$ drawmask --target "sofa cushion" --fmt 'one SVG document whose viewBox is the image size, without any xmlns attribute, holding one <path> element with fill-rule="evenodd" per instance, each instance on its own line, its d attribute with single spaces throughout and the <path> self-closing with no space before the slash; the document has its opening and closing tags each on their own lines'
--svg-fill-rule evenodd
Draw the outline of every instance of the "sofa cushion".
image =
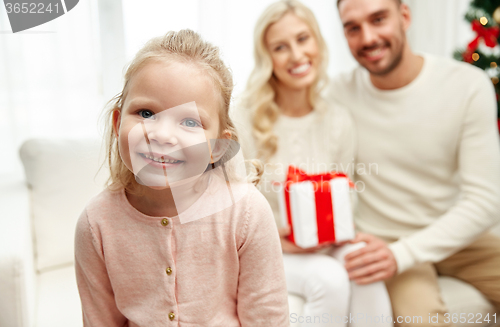
<svg viewBox="0 0 500 327">
<path fill-rule="evenodd" d="M 81 327 L 83 324 L 80 300 L 77 288 L 74 265 L 71 265 L 66 267 L 48 271 L 40 274 L 38 278 L 38 290 L 36 314 L 35 323 L 35 327 Z"/>
<path fill-rule="evenodd" d="M 0 195 L 1 220 L 0 237 L 0 327 L 32 327 L 35 298 L 35 278 L 31 229 L 29 218 L 29 208 L 28 191 L 24 182 L 16 176 L 1 176 Z"/>
<path fill-rule="evenodd" d="M 451 315 L 455 315 L 460 321 L 460 313 L 464 317 L 466 322 L 460 322 L 456 323 L 456 327 L 475 326 L 490 326 L 494 321 L 488 323 L 483 320 L 489 314 L 490 320 L 495 318 L 491 317 L 495 314 L 495 309 L 491 303 L 475 288 L 471 285 L 454 278 L 442 276 L 439 279 L 439 284 L 444 302 L 445 302 Z M 499 321 L 500 315 L 497 313 L 497 324 Z M 482 318 L 479 322 L 477 319 L 481 316 Z"/>
<path fill-rule="evenodd" d="M 101 190 L 107 177 L 108 171 L 105 165 L 97 175 L 101 163 L 105 160 L 103 155 L 100 155 L 101 141 L 93 139 L 65 140 L 33 139 L 25 142 L 20 149 L 20 155 L 24 166 L 27 182 L 30 189 L 36 263 L 36 267 L 39 271 L 60 265 L 72 263 L 74 255 L 74 233 L 77 220 L 87 201 Z"/>
</svg>

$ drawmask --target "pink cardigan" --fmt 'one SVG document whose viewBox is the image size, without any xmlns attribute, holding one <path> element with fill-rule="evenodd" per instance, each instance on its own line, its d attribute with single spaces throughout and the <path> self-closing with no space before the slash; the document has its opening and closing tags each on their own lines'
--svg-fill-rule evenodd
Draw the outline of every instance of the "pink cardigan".
<svg viewBox="0 0 500 327">
<path fill-rule="evenodd" d="M 187 223 L 181 224 L 178 217 L 153 217 L 142 214 L 129 203 L 124 191 L 118 192 L 104 191 L 90 201 L 81 215 L 77 225 L 75 247 L 76 276 L 82 304 L 84 327 L 109 327 L 138 326 L 147 327 L 166 326 L 205 327 L 268 326 L 272 327 L 289 326 L 287 293 L 279 238 L 271 209 L 264 197 L 254 186 L 250 185 L 248 193 L 233 206 L 211 216 Z"/>
</svg>

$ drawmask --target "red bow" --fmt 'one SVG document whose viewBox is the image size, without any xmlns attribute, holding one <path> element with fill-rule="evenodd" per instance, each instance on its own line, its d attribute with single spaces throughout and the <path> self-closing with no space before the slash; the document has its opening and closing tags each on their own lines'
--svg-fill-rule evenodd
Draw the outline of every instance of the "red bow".
<svg viewBox="0 0 500 327">
<path fill-rule="evenodd" d="M 342 173 L 334 172 L 330 172 L 319 174 L 308 174 L 299 168 L 290 165 L 288 171 L 287 177 L 285 182 L 287 186 L 294 183 L 306 181 L 318 182 L 329 181 L 337 177 L 344 177 L 348 178 L 346 174 Z M 354 184 L 349 180 L 350 187 L 354 187 Z"/>
<path fill-rule="evenodd" d="M 477 34 L 476 38 L 471 42 L 469 43 L 468 47 L 468 51 L 472 53 L 477 49 L 481 37 L 484 41 L 486 46 L 492 48 L 499 44 L 497 40 L 500 34 L 500 30 L 498 26 L 488 27 L 483 26 L 477 19 L 472 22 L 472 28 Z"/>
</svg>

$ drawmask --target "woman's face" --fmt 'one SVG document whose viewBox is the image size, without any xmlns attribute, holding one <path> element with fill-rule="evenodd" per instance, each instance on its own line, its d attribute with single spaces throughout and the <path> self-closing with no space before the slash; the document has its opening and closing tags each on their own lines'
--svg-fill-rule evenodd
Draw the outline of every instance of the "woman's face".
<svg viewBox="0 0 500 327">
<path fill-rule="evenodd" d="M 211 150 L 208 140 L 218 138 L 219 120 L 218 114 L 220 102 L 208 77 L 195 66 L 181 63 L 152 62 L 147 64 L 132 76 L 130 81 L 128 93 L 121 112 L 114 115 L 114 128 L 118 138 L 121 158 L 127 167 L 138 177 L 141 184 L 158 189 L 172 186 L 172 182 L 176 182 L 189 179 L 203 173 L 211 159 Z"/>
<path fill-rule="evenodd" d="M 269 26 L 265 36 L 265 43 L 272 59 L 273 65 L 273 72 L 279 83 L 286 87 L 296 90 L 301 90 L 310 87 L 317 77 L 320 58 L 317 41 L 308 24 L 298 17 L 293 13 L 287 13 L 277 22 Z"/>
</svg>

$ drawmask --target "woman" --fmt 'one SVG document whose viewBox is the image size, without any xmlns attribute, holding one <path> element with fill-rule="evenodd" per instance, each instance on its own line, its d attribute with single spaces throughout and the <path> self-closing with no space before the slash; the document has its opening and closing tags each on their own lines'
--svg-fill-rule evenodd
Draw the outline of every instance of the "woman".
<svg viewBox="0 0 500 327">
<path fill-rule="evenodd" d="M 254 35 L 254 54 L 256 63 L 241 101 L 233 113 L 243 152 L 247 159 L 258 158 L 265 163 L 260 189 L 270 203 L 277 221 L 279 216 L 278 194 L 273 186 L 275 181 L 283 182 L 289 165 L 296 165 L 310 174 L 331 171 L 343 171 L 348 174 L 352 166 L 355 147 L 353 122 L 342 108 L 330 106 L 319 94 L 327 82 L 327 48 L 313 13 L 297 0 L 276 2 L 268 7 L 258 20 Z M 389 298 L 382 282 L 361 286 L 349 282 L 348 274 L 343 266 L 343 255 L 358 248 L 361 244 L 338 246 L 321 246 L 311 249 L 300 248 L 284 238 L 291 232 L 289 226 L 279 226 L 280 230 L 288 291 L 302 296 L 306 301 L 303 314 L 305 322 L 310 315 L 313 326 L 346 326 L 345 316 L 361 314 L 372 317 L 391 314 Z M 366 326 L 367 320 L 359 319 L 349 326 Z M 382 322 L 381 326 L 393 326 Z M 322 318 L 314 320 L 314 316 Z"/>
</svg>

